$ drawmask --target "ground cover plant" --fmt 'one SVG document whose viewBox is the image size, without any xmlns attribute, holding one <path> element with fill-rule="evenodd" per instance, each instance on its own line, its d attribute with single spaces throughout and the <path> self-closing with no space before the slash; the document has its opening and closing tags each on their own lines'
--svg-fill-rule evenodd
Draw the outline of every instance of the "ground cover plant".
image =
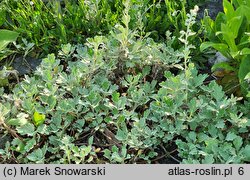
<svg viewBox="0 0 250 180">
<path fill-rule="evenodd" d="M 17 31 L 25 46 L 17 43 L 9 44 L 8 48 L 21 47 L 25 50 L 24 59 L 32 51 L 37 56 L 48 53 L 32 73 L 18 76 L 16 71 L 3 67 L 0 76 L 7 78 L 8 82 L 0 86 L 0 163 L 7 163 L 153 163 L 250 163 L 250 145 L 249 141 L 250 121 L 250 103 L 248 98 L 250 91 L 250 75 L 248 71 L 244 77 L 246 95 L 237 96 L 225 92 L 223 88 L 214 80 L 212 75 L 203 72 L 200 66 L 196 67 L 199 48 L 197 41 L 205 39 L 200 32 L 202 27 L 197 25 L 197 18 L 198 6 L 196 1 L 184 1 L 178 4 L 174 1 L 112 1 L 114 7 L 106 1 L 67 1 L 63 3 L 52 1 L 23 1 L 29 8 L 25 12 L 19 3 L 12 1 L 3 3 L 17 8 L 24 16 L 11 17 L 13 12 L 4 10 L 16 24 L 13 30 Z M 55 34 L 51 33 L 51 42 L 46 38 L 41 46 L 41 38 L 40 27 L 34 29 L 35 33 L 30 36 L 20 30 L 24 28 L 31 28 L 22 23 L 30 8 L 34 8 L 38 14 L 32 18 L 39 17 L 43 22 L 48 21 L 48 25 L 55 26 Z M 90 28 L 90 35 L 78 34 L 72 37 L 72 33 L 82 26 Z M 80 23 L 69 29 L 65 28 L 74 21 Z M 92 21 L 84 21 L 85 17 L 95 12 L 91 17 Z M 30 50 L 35 46 L 40 47 L 42 52 Z M 52 23 L 54 13 L 58 13 L 56 23 Z M 45 47 L 54 47 L 53 52 L 47 52 Z M 55 2 L 53 10 L 45 8 Z M 82 14 L 80 10 L 84 10 L 88 14 Z M 77 18 L 84 18 L 81 23 Z M 210 45 L 204 41 L 203 46 Z M 208 16 L 203 20 L 208 22 Z M 8 58 L 14 56 L 5 54 Z M 43 15 L 38 13 L 45 11 Z M 72 41 L 68 38 L 76 38 Z M 250 65 L 246 63 L 244 68 Z M 96 6 L 93 11 L 92 6 Z"/>
</svg>

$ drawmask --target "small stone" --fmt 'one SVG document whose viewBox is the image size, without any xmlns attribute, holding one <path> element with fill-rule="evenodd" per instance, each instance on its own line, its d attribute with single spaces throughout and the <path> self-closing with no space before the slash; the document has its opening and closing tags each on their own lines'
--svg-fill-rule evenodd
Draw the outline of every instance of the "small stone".
<svg viewBox="0 0 250 180">
<path fill-rule="evenodd" d="M 225 62 L 230 61 L 228 59 L 219 52 L 215 52 L 217 53 L 212 57 L 208 59 L 209 64 L 212 65 L 223 62 Z"/>
<path fill-rule="evenodd" d="M 25 61 L 23 58 L 24 57 L 18 57 L 13 61 L 13 65 L 12 63 L 14 69 L 17 70 L 19 75 L 29 74 L 30 73 L 36 69 L 36 67 L 40 65 L 41 61 L 41 59 L 37 59 L 29 57 L 26 57 Z"/>
</svg>

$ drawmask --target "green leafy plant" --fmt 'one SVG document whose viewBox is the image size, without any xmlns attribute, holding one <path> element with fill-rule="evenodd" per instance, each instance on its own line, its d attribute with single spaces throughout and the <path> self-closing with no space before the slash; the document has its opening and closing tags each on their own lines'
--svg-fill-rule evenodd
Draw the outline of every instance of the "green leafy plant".
<svg viewBox="0 0 250 180">
<path fill-rule="evenodd" d="M 43 55 L 47 53 L 57 53 L 62 44 L 72 43 L 73 44 L 86 42 L 86 39 L 95 35 L 105 35 L 111 30 L 114 25 L 121 22 L 124 8 L 125 8 L 124 4 L 119 0 L 106 1 L 92 0 L 82 1 L 84 0 L 74 1 L 45 1 L 35 0 L 31 2 L 27 0 L 13 1 L 15 0 L 4 0 L 1 4 L 2 9 L 1 13 L 5 14 L 3 17 L 3 26 L 8 29 L 17 31 L 23 38 L 27 39 L 28 42 L 35 43 L 36 49 L 35 47 L 36 53 Z M 150 36 L 157 41 L 161 41 L 165 39 L 165 33 L 168 29 L 174 36 L 178 37 L 181 30 L 185 30 L 185 20 L 187 19 L 186 12 L 187 4 L 186 0 L 170 1 L 135 0 L 130 2 L 132 7 L 129 13 L 131 17 L 131 20 L 129 25 L 131 29 L 136 28 L 136 24 L 139 16 L 140 18 L 144 33 L 151 33 Z M 182 46 L 176 38 L 173 44 L 174 49 L 178 49 Z M 22 8 L 25 6 L 25 10 Z"/>
<path fill-rule="evenodd" d="M 47 53 L 52 52 L 57 53 L 61 45 L 61 44 L 74 43 L 84 43 L 86 38 L 94 35 L 101 34 L 104 32 L 108 33 L 109 27 L 111 27 L 120 20 L 118 16 L 122 11 L 123 9 L 120 1 L 116 1 L 112 2 L 95 0 L 87 1 L 80 0 L 79 2 L 73 1 L 48 1 L 44 2 L 40 0 L 27 1 L 27 0 L 16 1 L 12 0 L 4 0 L 1 4 L 2 12 L 6 14 L 5 22 L 3 24 L 4 27 L 8 29 L 17 31 L 23 38 L 27 39 L 28 42 L 35 43 L 35 47 L 36 53 L 43 56 Z"/>
<path fill-rule="evenodd" d="M 249 20 L 250 14 L 249 1 L 244 2 L 242 1 L 233 1 L 223 0 L 224 13 L 219 13 L 215 21 L 211 20 L 208 16 L 204 18 L 204 23 L 206 30 L 206 35 L 210 42 L 205 42 L 200 46 L 201 51 L 210 47 L 212 47 L 223 54 L 223 55 L 230 60 L 227 62 L 222 62 L 215 65 L 212 68 L 213 71 L 219 68 L 222 68 L 229 71 L 233 71 L 238 78 L 241 86 L 241 90 L 244 95 L 246 95 L 246 91 L 248 87 L 244 80 L 244 78 L 250 70 L 249 65 L 249 57 L 250 51 L 249 42 L 250 19 Z"/>
<path fill-rule="evenodd" d="M 10 43 L 16 41 L 17 36 L 18 38 L 18 33 L 12 31 L 6 30 L 1 29 L 0 32 L 0 51 L 4 50 L 7 46 Z"/>
<path fill-rule="evenodd" d="M 0 29 L 0 60 L 1 60 L 7 56 L 7 54 L 10 54 L 10 50 L 9 52 L 6 48 L 9 43 L 11 43 L 15 42 L 19 34 L 16 32 L 3 29 Z"/>
</svg>

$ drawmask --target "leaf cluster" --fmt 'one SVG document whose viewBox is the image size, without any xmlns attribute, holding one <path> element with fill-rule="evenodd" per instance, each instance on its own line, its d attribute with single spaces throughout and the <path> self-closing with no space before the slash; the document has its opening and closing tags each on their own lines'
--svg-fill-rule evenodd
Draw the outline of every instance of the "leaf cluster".
<svg viewBox="0 0 250 180">
<path fill-rule="evenodd" d="M 217 16 L 215 22 L 208 16 L 204 18 L 204 24 L 206 31 L 206 35 L 209 41 L 202 43 L 201 48 L 200 46 L 201 51 L 210 47 L 211 47 L 222 53 L 222 54 L 230 60 L 227 62 L 223 62 L 216 64 L 212 67 L 212 71 L 220 68 L 229 71 L 233 72 L 235 77 L 237 77 L 240 84 L 242 94 L 246 96 L 249 85 L 244 80 L 245 76 L 250 72 L 249 63 L 250 52 L 249 41 L 250 19 L 250 1 L 241 1 L 233 0 L 229 1 L 227 0 L 223 0 L 224 13 L 220 12 Z"/>
</svg>

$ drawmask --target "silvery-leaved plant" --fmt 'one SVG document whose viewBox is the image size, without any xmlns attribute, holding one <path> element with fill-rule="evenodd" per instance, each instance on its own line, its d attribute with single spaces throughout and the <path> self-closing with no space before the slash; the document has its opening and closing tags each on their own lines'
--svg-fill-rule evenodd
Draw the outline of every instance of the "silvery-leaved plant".
<svg viewBox="0 0 250 180">
<path fill-rule="evenodd" d="M 11 163 L 139 163 L 148 163 L 155 162 L 161 157 L 169 158 L 179 163 L 244 163 L 250 161 L 249 152 L 249 140 L 245 137 L 249 132 L 250 121 L 249 112 L 250 103 L 246 100 L 243 105 L 237 101 L 241 99 L 226 96 L 221 87 L 214 82 L 204 85 L 207 75 L 200 75 L 192 63 L 188 63 L 190 58 L 190 47 L 189 38 L 192 34 L 189 27 L 180 39 L 184 41 L 184 48 L 175 51 L 171 46 L 171 42 L 174 38 L 167 32 L 170 41 L 166 43 L 157 43 L 148 37 L 137 36 L 136 31 L 129 28 L 129 15 L 128 9 L 124 11 L 123 25 L 118 25 L 108 36 L 97 36 L 88 39 L 84 45 L 64 45 L 58 55 L 49 54 L 32 75 L 26 75 L 22 81 L 14 87 L 11 93 L 7 94 L 0 88 L 0 131 L 8 137 L 0 151 L 0 161 Z M 183 70 L 176 75 L 171 72 L 171 67 L 183 67 L 183 59 L 185 64 Z M 165 77 L 155 78 L 155 68 L 161 68 Z M 175 158 L 173 154 L 178 152 L 179 157 Z M 191 11 L 190 21 L 194 19 Z M 171 150 L 170 144 L 177 149 Z M 124 4 L 128 8 L 130 4 Z"/>
</svg>

